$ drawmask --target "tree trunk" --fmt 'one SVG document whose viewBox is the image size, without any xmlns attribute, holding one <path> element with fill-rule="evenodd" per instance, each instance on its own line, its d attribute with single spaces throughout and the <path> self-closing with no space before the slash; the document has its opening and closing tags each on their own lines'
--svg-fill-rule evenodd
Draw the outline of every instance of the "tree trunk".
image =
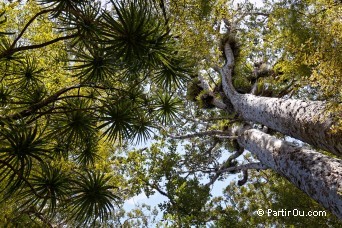
<svg viewBox="0 0 342 228">
<path fill-rule="evenodd" d="M 255 129 L 250 129 L 243 132 L 238 139 L 239 144 L 258 158 L 260 162 L 283 176 L 296 186 L 338 217 L 340 219 L 342 219 L 342 160 L 329 157 L 320 153 L 310 150 L 301 148 L 285 141 L 281 140 Z"/>
<path fill-rule="evenodd" d="M 234 63 L 234 57 L 230 46 L 227 42 L 225 46 L 226 64 L 221 70 L 223 90 L 233 105 L 236 112 L 242 116 L 244 120 L 262 124 L 270 128 L 300 140 L 318 148 L 331 152 L 340 157 L 342 156 L 342 130 L 333 133 L 330 128 L 334 125 L 333 117 L 329 113 L 324 102 L 318 101 L 304 101 L 292 99 L 273 98 L 256 96 L 249 94 L 239 94 L 234 88 L 231 81 L 232 71 Z"/>
</svg>

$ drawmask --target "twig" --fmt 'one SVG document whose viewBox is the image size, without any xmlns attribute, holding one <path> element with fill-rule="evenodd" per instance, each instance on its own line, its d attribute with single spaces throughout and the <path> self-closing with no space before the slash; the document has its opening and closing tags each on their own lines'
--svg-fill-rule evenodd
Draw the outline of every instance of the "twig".
<svg viewBox="0 0 342 228">
<path fill-rule="evenodd" d="M 23 35 L 27 29 L 33 22 L 37 17 L 46 13 L 53 11 L 53 9 L 46 9 L 48 10 L 43 10 L 39 12 L 30 19 L 24 27 L 20 33 L 17 37 L 13 42 L 11 46 L 10 45 L 10 49 L 13 49 L 18 41 Z"/>
</svg>

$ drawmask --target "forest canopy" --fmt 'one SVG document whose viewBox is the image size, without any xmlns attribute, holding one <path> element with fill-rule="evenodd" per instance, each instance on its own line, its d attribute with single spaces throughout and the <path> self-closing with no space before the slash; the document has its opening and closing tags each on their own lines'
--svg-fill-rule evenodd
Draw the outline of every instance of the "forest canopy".
<svg viewBox="0 0 342 228">
<path fill-rule="evenodd" d="M 240 1 L 220 0 L 111 0 L 107 1 L 87 0 L 0 0 L 0 211 L 0 223 L 7 227 L 169 227 L 208 226 L 214 227 L 279 226 L 338 226 L 342 217 L 342 74 L 342 28 L 341 24 L 342 4 L 337 0 L 265 1 L 261 4 Z M 258 216 L 257 209 L 316 211 L 325 211 L 324 216 L 310 217 L 286 216 L 282 217 Z M 125 211 L 124 203 L 139 194 L 163 196 L 163 200 L 155 209 L 148 205 L 139 205 L 131 211 Z M 216 189 L 218 182 L 225 185 L 224 189 Z"/>
</svg>

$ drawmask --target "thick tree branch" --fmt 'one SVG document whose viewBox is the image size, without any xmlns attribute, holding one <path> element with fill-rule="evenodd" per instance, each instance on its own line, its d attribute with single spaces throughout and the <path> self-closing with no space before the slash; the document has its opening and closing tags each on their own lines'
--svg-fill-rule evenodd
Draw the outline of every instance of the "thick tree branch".
<svg viewBox="0 0 342 228">
<path fill-rule="evenodd" d="M 232 82 L 232 71 L 234 64 L 234 57 L 232 49 L 229 42 L 225 42 L 224 49 L 226 59 L 226 63 L 224 67 L 220 69 L 222 78 L 222 85 L 224 93 L 234 106 L 234 109 L 244 120 L 262 124 L 270 128 L 305 142 L 321 149 L 329 151 L 340 157 L 342 156 L 342 142 L 341 140 L 342 130 L 338 129 L 335 133 L 330 130 L 336 124 L 337 118 L 333 119 L 333 114 L 329 112 L 325 102 L 319 101 L 305 101 L 293 99 L 287 99 L 255 96 L 250 94 L 239 94 L 234 88 Z"/>
<path fill-rule="evenodd" d="M 251 162 L 253 163 L 249 163 L 242 165 L 240 165 L 236 167 L 232 167 L 224 169 L 221 170 L 222 173 L 227 172 L 238 172 L 252 169 L 259 170 L 265 170 L 270 168 L 260 162 Z"/>
<path fill-rule="evenodd" d="M 77 84 L 79 85 L 76 85 L 64 88 L 58 91 L 54 94 L 47 98 L 33 105 L 27 109 L 15 114 L 6 117 L 2 117 L 2 119 L 10 119 L 15 120 L 32 115 L 34 113 L 38 110 L 57 100 L 58 97 L 63 94 L 73 89 L 80 88 L 83 86 L 81 84 Z"/>
<path fill-rule="evenodd" d="M 56 38 L 52 40 L 48 41 L 44 43 L 31 45 L 16 47 L 18 48 L 9 49 L 4 52 L 0 54 L 0 58 L 2 58 L 10 56 L 14 54 L 15 53 L 22 51 L 36 49 L 42 48 L 49 45 L 56 43 L 63 40 L 66 40 L 74 38 L 78 36 L 78 33 L 74 33 L 76 34 L 73 34 L 61 37 Z"/>
<path fill-rule="evenodd" d="M 283 176 L 300 189 L 318 202 L 327 209 L 334 213 L 338 218 L 342 218 L 342 199 L 341 195 L 342 189 L 342 160 L 330 157 L 318 152 L 300 147 L 288 142 L 276 138 L 256 129 L 250 129 L 245 131 L 240 136 L 238 140 L 239 144 L 256 156 L 261 163 Z"/>
<path fill-rule="evenodd" d="M 78 89 L 83 87 L 87 87 L 101 89 L 108 89 L 110 88 L 89 84 L 79 84 L 61 89 L 52 95 L 45 99 L 39 102 L 20 112 L 9 116 L 6 116 L 0 117 L 0 119 L 15 120 L 20 119 L 24 117 L 27 117 L 35 113 L 40 109 L 48 105 L 49 104 L 54 102 L 58 100 L 61 95 L 69 91 L 74 89 Z"/>
<path fill-rule="evenodd" d="M 211 122 L 213 122 L 223 120 L 230 120 L 229 123 L 233 123 L 237 121 L 237 120 L 230 117 L 229 116 L 225 117 L 216 117 L 199 119 L 191 118 L 186 117 L 188 116 L 183 116 L 182 114 L 182 119 L 196 123 Z"/>
<path fill-rule="evenodd" d="M 219 141 L 215 141 L 211 147 L 203 154 L 208 154 L 206 155 L 210 156 L 214 153 L 213 152 L 217 151 L 217 148 L 220 146 L 218 142 Z"/>
<path fill-rule="evenodd" d="M 247 182 L 248 178 L 248 171 L 246 170 L 241 171 L 243 172 L 243 179 L 239 180 L 238 182 L 238 186 L 242 186 L 243 185 Z"/>
<path fill-rule="evenodd" d="M 231 167 L 226 168 L 219 170 L 213 178 L 211 178 L 210 182 L 207 183 L 206 186 L 210 186 L 215 183 L 218 178 L 224 173 L 231 172 L 237 172 L 246 171 L 251 169 L 260 170 L 264 170 L 268 169 L 268 167 L 264 165 L 260 162 L 256 162 L 254 163 L 250 163 L 242 165 Z M 218 174 L 220 175 L 217 175 Z"/>
<path fill-rule="evenodd" d="M 230 45 L 229 42 L 226 42 L 225 46 L 224 44 L 224 52 L 226 60 L 226 63 L 219 71 L 222 77 L 222 86 L 226 96 L 231 100 L 238 94 L 234 87 L 232 83 L 232 75 L 234 64 L 234 55 Z"/>
<path fill-rule="evenodd" d="M 211 102 L 211 104 L 218 108 L 223 110 L 227 109 L 227 105 L 220 99 L 217 98 L 215 94 L 212 90 L 209 85 L 200 74 L 198 77 L 201 83 L 201 87 L 206 91 L 207 91 L 209 95 L 213 98 Z"/>
<path fill-rule="evenodd" d="M 212 130 L 210 131 L 200 132 L 191 134 L 181 135 L 175 135 L 167 134 L 167 136 L 173 139 L 188 139 L 197 137 L 208 136 L 216 137 L 217 136 L 225 136 L 230 139 L 234 139 L 237 137 L 235 136 L 230 136 L 231 134 L 231 132 L 227 131 L 216 130 Z"/>
<path fill-rule="evenodd" d="M 156 184 L 152 184 L 147 181 L 145 181 L 146 184 L 157 191 L 162 195 L 168 198 L 173 205 L 176 205 L 176 203 L 173 199 L 172 196 L 171 196 L 165 192 Z"/>
<path fill-rule="evenodd" d="M 55 227 L 48 221 L 49 220 L 45 218 L 42 213 L 39 213 L 33 206 L 29 208 L 29 210 L 23 212 L 29 213 L 27 214 L 32 214 L 42 221 L 45 225 L 51 228 Z"/>
</svg>

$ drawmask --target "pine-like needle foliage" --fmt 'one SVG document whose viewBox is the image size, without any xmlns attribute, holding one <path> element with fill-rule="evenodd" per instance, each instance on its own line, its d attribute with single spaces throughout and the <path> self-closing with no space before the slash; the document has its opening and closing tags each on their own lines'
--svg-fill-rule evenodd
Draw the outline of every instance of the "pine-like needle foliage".
<svg viewBox="0 0 342 228">
<path fill-rule="evenodd" d="M 40 225 L 53 227 L 55 219 L 78 226 L 88 226 L 107 221 L 116 207 L 122 203 L 120 199 L 132 196 L 124 191 L 114 191 L 122 186 L 127 186 L 125 175 L 113 169 L 116 163 L 112 158 L 112 148 L 124 145 L 142 143 L 150 139 L 160 124 L 166 124 L 177 120 L 178 114 L 182 107 L 181 100 L 175 95 L 187 80 L 191 67 L 185 52 L 180 49 L 169 24 L 165 8 L 159 8 L 155 1 L 145 0 L 128 0 L 107 2 L 111 7 L 103 8 L 100 1 L 92 0 L 39 0 L 38 4 L 34 1 L 25 1 L 11 4 L 18 15 L 11 15 L 11 23 L 7 24 L 5 13 L 0 9 L 0 172 L 0 182 L 6 201 L 13 193 L 18 193 L 16 213 L 28 216 Z M 120 177 L 115 180 L 110 175 Z"/>
<path fill-rule="evenodd" d="M 0 151 L 0 182 L 5 181 L 8 194 L 11 194 L 25 185 L 27 185 L 28 179 L 34 166 L 42 162 L 49 157 L 48 142 L 43 132 L 41 132 L 35 125 L 34 127 L 21 124 L 3 123 L 0 129 L 0 138 L 1 142 Z"/>
<path fill-rule="evenodd" d="M 108 184 L 110 177 L 106 177 L 103 173 L 87 171 L 85 174 L 80 174 L 80 178 L 75 181 L 75 185 L 73 189 L 73 195 L 71 199 L 71 209 L 72 207 L 71 217 L 77 221 L 82 221 L 83 224 L 94 221 L 97 219 L 103 220 L 108 219 L 109 214 L 108 212 L 114 209 L 113 203 L 119 199 L 113 192 L 114 187 Z"/>
</svg>

